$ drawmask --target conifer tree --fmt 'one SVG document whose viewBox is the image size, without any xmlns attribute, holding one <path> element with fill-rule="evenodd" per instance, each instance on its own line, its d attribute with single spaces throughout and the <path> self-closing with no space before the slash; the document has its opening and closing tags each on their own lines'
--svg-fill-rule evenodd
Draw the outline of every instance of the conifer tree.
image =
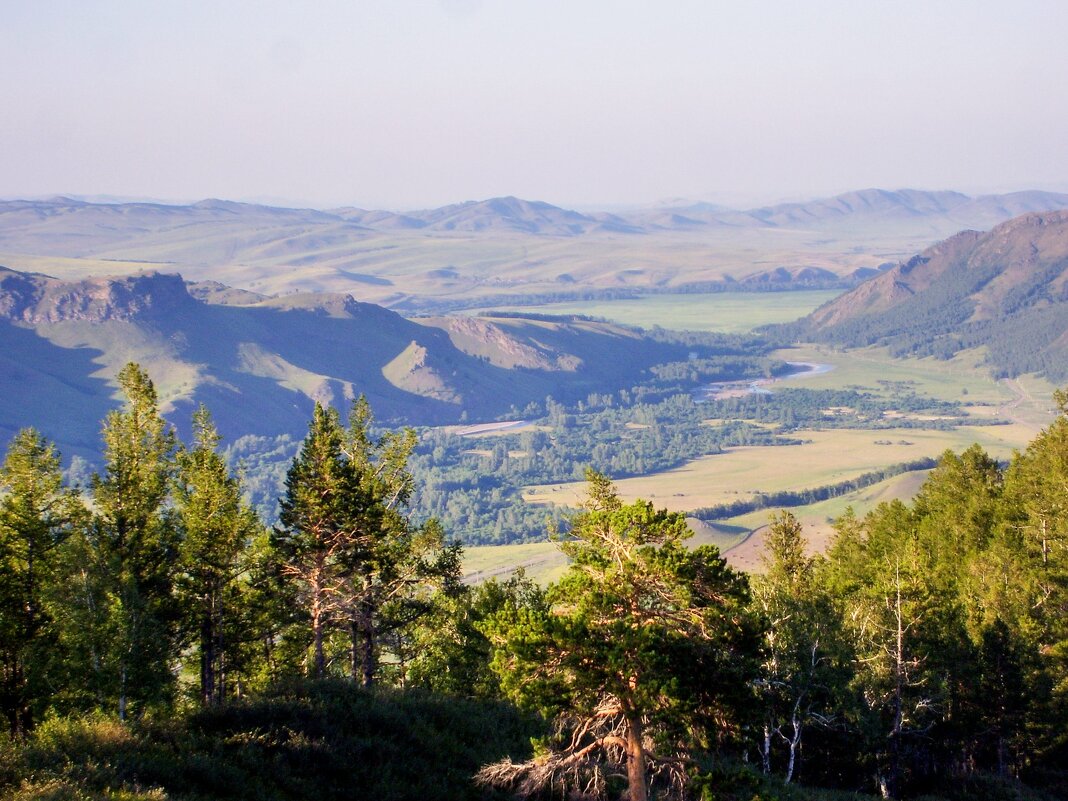
<svg viewBox="0 0 1068 801">
<path fill-rule="evenodd" d="M 271 547 L 283 580 L 293 590 L 296 602 L 309 623 L 311 639 L 311 661 L 309 674 L 318 679 L 327 675 L 327 639 L 331 630 L 344 616 L 345 580 L 358 551 L 370 503 L 357 466 L 343 451 L 345 433 L 335 409 L 317 404 L 304 442 L 287 475 L 285 496 L 281 499 L 280 524 L 271 535 Z"/>
<path fill-rule="evenodd" d="M 611 777 L 623 769 L 629 801 L 645 801 L 649 796 L 651 774 L 660 777 L 663 794 L 684 795 L 691 751 L 706 737 L 725 738 L 750 710 L 761 634 L 747 607 L 749 596 L 746 579 L 729 568 L 711 545 L 688 550 L 682 542 L 689 534 L 684 517 L 639 501 L 625 506 L 606 477 L 589 472 L 589 499 L 560 548 L 574 561 L 562 580 L 547 591 L 548 612 L 529 609 L 507 610 L 489 628 L 496 651 L 493 664 L 506 694 L 557 719 L 559 737 L 531 762 L 516 764 L 507 761 L 484 768 L 478 776 L 483 783 L 509 787 L 525 797 L 550 788 L 566 787 L 584 797 L 605 797 Z"/>
<path fill-rule="evenodd" d="M 175 489 L 175 509 L 181 533 L 181 572 L 179 592 L 187 627 L 194 638 L 199 659 L 200 699 L 204 707 L 222 703 L 230 692 L 231 676 L 240 668 L 240 651 L 250 635 L 247 617 L 248 594 L 242 580 L 250 567 L 250 548 L 262 530 L 258 518 L 242 499 L 240 485 L 216 450 L 219 437 L 208 410 L 202 406 L 193 415 L 193 448 L 179 453 Z"/>
<path fill-rule="evenodd" d="M 88 650 L 87 657 L 99 702 L 115 702 L 120 719 L 127 718 L 132 704 L 139 714 L 150 704 L 169 702 L 174 690 L 173 665 L 179 653 L 179 609 L 173 592 L 178 556 L 178 534 L 173 516 L 167 507 L 176 443 L 172 427 L 160 416 L 156 391 L 146 372 L 132 362 L 119 371 L 118 382 L 125 398 L 124 408 L 110 412 L 103 425 L 105 472 L 94 475 L 91 484 L 95 513 L 85 546 L 85 555 L 92 565 L 84 568 L 86 619 L 92 630 L 74 634 Z"/>
<path fill-rule="evenodd" d="M 12 733 L 22 734 L 32 728 L 35 718 L 49 699 L 53 670 L 59 657 L 49 601 L 61 580 L 59 550 L 77 526 L 84 525 L 86 510 L 74 492 L 63 487 L 59 457 L 53 446 L 32 429 L 19 430 L 9 445 L 0 473 L 0 706 Z"/>
<path fill-rule="evenodd" d="M 435 519 L 415 527 L 408 517 L 406 508 L 413 489 L 413 479 L 406 465 L 417 440 L 412 429 L 375 436 L 372 432 L 373 414 L 363 395 L 354 401 L 345 438 L 345 453 L 356 472 L 368 504 L 359 525 L 360 536 L 356 548 L 349 553 L 344 592 L 351 639 L 350 668 L 352 679 L 370 688 L 378 672 L 382 637 L 390 636 L 398 644 L 409 637 L 404 631 L 433 610 L 432 596 L 436 590 L 446 596 L 458 594 L 462 552 L 459 543 L 447 544 L 445 532 Z"/>
</svg>

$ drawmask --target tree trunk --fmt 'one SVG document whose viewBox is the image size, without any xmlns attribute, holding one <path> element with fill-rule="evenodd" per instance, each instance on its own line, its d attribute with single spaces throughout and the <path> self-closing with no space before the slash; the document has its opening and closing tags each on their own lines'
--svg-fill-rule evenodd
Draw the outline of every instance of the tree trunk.
<svg viewBox="0 0 1068 801">
<path fill-rule="evenodd" d="M 361 670 L 361 665 L 362 661 L 361 654 L 361 636 L 360 625 L 356 614 L 352 613 L 349 623 L 350 633 L 350 675 L 354 683 L 360 682 L 362 677 Z"/>
<path fill-rule="evenodd" d="M 362 651 L 361 655 L 362 673 L 362 683 L 364 688 L 371 688 L 373 684 L 376 668 L 374 657 L 375 639 L 373 613 L 369 602 L 364 602 L 361 617 Z"/>
<path fill-rule="evenodd" d="M 359 605 L 359 613 L 360 633 L 362 638 L 361 649 L 362 686 L 368 689 L 372 687 L 377 667 L 375 660 L 375 652 L 376 638 L 374 614 L 375 610 L 372 594 L 372 577 L 367 573 L 363 578 L 363 593 Z"/>
<path fill-rule="evenodd" d="M 788 763 L 784 783 L 788 784 L 792 781 L 796 767 L 797 755 L 800 745 L 802 730 L 802 724 L 798 716 L 796 707 L 792 721 L 792 733 L 789 742 L 789 750 Z"/>
<path fill-rule="evenodd" d="M 313 668 L 315 679 L 324 679 L 326 667 L 324 648 L 324 612 L 318 588 L 314 590 L 311 608 L 311 617 L 313 640 L 313 657 L 314 661 Z"/>
<path fill-rule="evenodd" d="M 627 768 L 629 795 L 629 801 L 648 801 L 648 792 L 646 772 L 646 756 L 643 744 L 643 731 L 640 717 L 627 717 L 627 724 L 626 747 L 627 753 Z"/>
<path fill-rule="evenodd" d="M 126 721 L 127 709 L 126 681 L 127 677 L 126 665 L 122 664 L 120 671 L 120 692 L 118 702 L 118 709 L 119 721 Z"/>
<path fill-rule="evenodd" d="M 900 567 L 896 573 L 896 596 L 895 605 L 896 627 L 896 649 L 894 655 L 894 676 L 895 680 L 893 702 L 893 723 L 890 738 L 890 769 L 887 789 L 890 797 L 896 798 L 899 791 L 901 738 L 903 729 L 904 653 L 904 634 L 901 589 Z"/>
<path fill-rule="evenodd" d="M 200 634 L 201 644 L 200 672 L 201 700 L 202 706 L 209 707 L 214 704 L 214 640 L 210 611 L 202 617 Z"/>
</svg>

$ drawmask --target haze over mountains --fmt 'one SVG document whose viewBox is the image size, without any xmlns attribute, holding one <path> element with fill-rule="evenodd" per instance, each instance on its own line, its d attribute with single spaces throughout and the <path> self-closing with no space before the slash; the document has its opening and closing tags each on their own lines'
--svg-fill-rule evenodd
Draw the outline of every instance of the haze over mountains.
<svg viewBox="0 0 1068 801">
<path fill-rule="evenodd" d="M 404 213 L 343 208 L 331 210 L 293 209 L 211 200 L 180 206 L 150 203 L 99 204 L 63 198 L 0 202 L 0 264 L 68 279 L 152 269 L 178 270 L 189 280 L 212 280 L 269 295 L 298 291 L 335 291 L 405 311 L 432 311 L 484 300 L 490 304 L 522 295 L 577 297 L 584 293 L 672 291 L 704 283 L 848 283 L 854 276 L 907 256 L 963 228 L 987 229 L 1018 214 L 1068 207 L 1068 195 L 1034 191 L 972 197 L 955 192 L 863 190 L 825 199 L 737 211 L 706 204 L 688 204 L 618 213 L 581 213 L 538 202 L 505 197 Z"/>
</svg>

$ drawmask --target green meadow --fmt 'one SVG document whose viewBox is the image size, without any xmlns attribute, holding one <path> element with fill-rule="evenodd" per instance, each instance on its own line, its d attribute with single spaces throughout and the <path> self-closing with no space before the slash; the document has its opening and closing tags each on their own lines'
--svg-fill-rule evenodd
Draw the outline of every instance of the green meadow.
<svg viewBox="0 0 1068 801">
<path fill-rule="evenodd" d="M 794 321 L 838 296 L 841 290 L 800 290 L 779 292 L 747 292 L 644 295 L 629 299 L 579 301 L 523 306 L 496 306 L 467 311 L 471 315 L 487 309 L 559 315 L 585 315 L 644 328 L 660 327 L 672 329 L 727 333 L 745 333 L 759 326 Z"/>
</svg>

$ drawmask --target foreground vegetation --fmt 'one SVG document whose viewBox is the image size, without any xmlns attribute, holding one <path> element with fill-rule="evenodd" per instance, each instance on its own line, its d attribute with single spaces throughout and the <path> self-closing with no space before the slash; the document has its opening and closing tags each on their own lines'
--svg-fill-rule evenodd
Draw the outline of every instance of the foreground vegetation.
<svg viewBox="0 0 1068 801">
<path fill-rule="evenodd" d="M 799 799 L 858 793 L 897 798 L 1059 798 L 1066 793 L 1068 690 L 1068 542 L 1064 490 L 1068 480 L 1068 395 L 1057 394 L 1058 419 L 1005 467 L 977 447 L 942 457 L 912 504 L 887 502 L 862 517 L 843 513 L 827 556 L 810 556 L 797 519 L 780 512 L 769 529 L 763 576 L 751 577 L 729 568 L 714 546 L 690 547 L 683 515 L 622 498 L 610 480 L 591 470 L 582 507 L 555 536 L 570 562 L 558 582 L 543 590 L 523 576 L 466 587 L 459 582 L 461 551 L 435 520 L 411 520 L 413 433 L 375 434 L 367 404 L 358 400 L 344 424 L 335 410 L 318 406 L 287 476 L 278 524 L 268 530 L 241 498 L 241 483 L 225 466 L 207 410 L 196 412 L 193 443 L 181 445 L 159 413 L 153 384 L 135 364 L 119 374 L 127 404 L 104 421 L 105 468 L 90 479 L 87 499 L 64 485 L 54 449 L 32 430 L 13 439 L 0 472 L 0 704 L 10 735 L 0 752 L 0 792 L 13 799 L 333 798 L 356 793 L 378 798 L 546 797 Z"/>
<path fill-rule="evenodd" d="M 23 744 L 6 743 L 0 764 L 3 798 L 156 801 L 163 799 L 246 801 L 331 801 L 359 797 L 398 801 L 415 798 L 439 801 L 485 798 L 471 779 L 480 766 L 507 754 L 529 754 L 529 738 L 542 730 L 538 722 L 502 702 L 449 698 L 414 692 L 364 692 L 341 683 L 328 681 L 278 686 L 256 698 L 163 719 L 147 719 L 125 725 L 101 715 L 48 719 Z"/>
</svg>

